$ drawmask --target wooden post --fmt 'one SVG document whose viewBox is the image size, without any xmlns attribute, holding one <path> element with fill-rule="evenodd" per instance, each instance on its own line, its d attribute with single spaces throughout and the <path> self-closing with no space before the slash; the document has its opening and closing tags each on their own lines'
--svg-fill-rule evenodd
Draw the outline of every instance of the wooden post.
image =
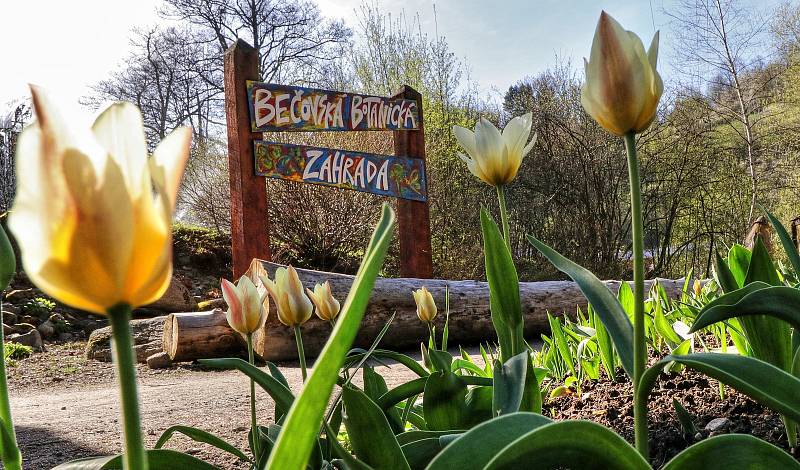
<svg viewBox="0 0 800 470">
<path fill-rule="evenodd" d="M 400 250 L 400 273 L 401 277 L 426 278 L 431 278 L 433 274 L 432 269 L 432 257 L 430 223 L 428 202 L 423 202 L 404 199 L 397 199 L 397 213 Z M 394 138 L 395 156 L 405 156 L 425 160 L 424 124 L 421 94 L 406 84 L 391 98 L 405 98 L 417 101 L 418 117 L 418 130 L 402 131 L 394 131 Z"/>
<path fill-rule="evenodd" d="M 259 80 L 258 66 L 258 51 L 244 41 L 240 39 L 224 53 L 224 76 L 225 104 L 227 124 L 231 209 L 231 225 L 233 276 L 237 278 L 246 272 L 253 258 L 272 259 L 269 244 L 269 225 L 265 179 L 255 175 L 255 163 L 253 151 L 253 139 L 261 136 L 251 131 L 246 80 Z"/>
</svg>

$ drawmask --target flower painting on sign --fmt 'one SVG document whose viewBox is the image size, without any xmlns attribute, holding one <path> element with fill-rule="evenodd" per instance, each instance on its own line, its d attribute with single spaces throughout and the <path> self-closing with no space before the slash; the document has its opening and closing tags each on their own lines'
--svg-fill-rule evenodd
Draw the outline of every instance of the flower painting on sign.
<svg viewBox="0 0 800 470">
<path fill-rule="evenodd" d="M 416 101 L 412 100 L 353 94 L 347 93 L 248 81 L 247 88 L 252 131 L 339 131 L 362 130 L 411 130 L 418 129 L 419 114 Z"/>
<path fill-rule="evenodd" d="M 420 159 L 403 157 L 379 155 L 316 147 L 259 141 L 254 141 L 254 150 L 257 175 L 280 179 L 332 186 L 386 196 L 422 201 L 427 200 L 426 178 L 424 161 Z"/>
</svg>

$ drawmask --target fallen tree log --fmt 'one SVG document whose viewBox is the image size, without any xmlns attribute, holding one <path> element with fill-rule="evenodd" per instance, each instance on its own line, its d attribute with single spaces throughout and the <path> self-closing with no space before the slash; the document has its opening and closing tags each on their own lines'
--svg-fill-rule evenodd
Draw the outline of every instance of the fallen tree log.
<svg viewBox="0 0 800 470">
<path fill-rule="evenodd" d="M 163 350 L 172 362 L 190 361 L 201 358 L 209 358 L 233 356 L 238 355 L 242 350 L 244 343 L 242 337 L 229 326 L 224 311 L 220 309 L 215 309 L 210 311 L 202 312 L 172 313 L 166 317 L 163 330 Z"/>
<path fill-rule="evenodd" d="M 427 327 L 418 320 L 412 291 L 424 285 L 430 290 L 441 312 L 436 319 L 437 331 L 441 331 L 444 322 L 445 290 L 450 293 L 449 341 L 451 345 L 495 341 L 495 336 L 489 309 L 489 291 L 487 283 L 468 280 L 461 281 L 405 278 L 377 278 L 354 345 L 360 347 L 368 347 L 392 315 L 396 313 L 395 319 L 382 341 L 382 347 L 394 349 L 415 348 L 428 337 Z M 539 334 L 549 330 L 547 311 L 554 315 L 574 314 L 578 305 L 585 309 L 586 301 L 576 283 L 569 281 L 520 282 L 520 292 L 526 337 L 537 338 Z M 269 361 L 296 359 L 296 348 L 293 330 L 280 323 L 276 315 L 274 303 L 270 302 L 270 312 L 264 326 L 253 335 L 256 354 Z M 302 269 L 296 269 L 304 286 L 313 289 L 315 284 L 330 281 L 333 295 L 343 304 L 353 282 L 354 276 Z M 330 335 L 332 326 L 314 316 L 302 328 L 305 351 L 309 357 L 318 355 Z M 280 264 L 254 259 L 247 273 L 263 293 L 264 289 L 258 277 L 267 274 L 272 278 Z M 684 280 L 657 279 L 671 298 L 679 297 Z M 617 292 L 622 281 L 603 281 L 612 292 Z M 655 281 L 649 280 L 645 286 L 648 290 Z"/>
<path fill-rule="evenodd" d="M 134 351 L 138 362 L 142 363 L 146 362 L 147 357 L 161 351 L 162 345 L 161 339 L 166 316 L 157 316 L 152 318 L 131 320 L 130 325 L 133 335 Z M 90 336 L 85 347 L 84 356 L 88 359 L 93 359 L 111 363 L 112 357 L 111 341 L 112 337 L 111 327 L 107 326 L 93 331 Z"/>
</svg>

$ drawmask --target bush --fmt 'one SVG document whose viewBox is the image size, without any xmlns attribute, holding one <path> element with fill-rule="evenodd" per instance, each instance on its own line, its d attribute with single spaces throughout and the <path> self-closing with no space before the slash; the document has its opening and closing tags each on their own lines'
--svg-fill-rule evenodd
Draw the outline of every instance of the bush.
<svg viewBox="0 0 800 470">
<path fill-rule="evenodd" d="M 55 307 L 55 302 L 43 297 L 38 297 L 29 300 L 23 305 L 22 310 L 25 314 L 45 319 L 49 317 Z"/>
<path fill-rule="evenodd" d="M 5 343 L 5 357 L 6 361 L 13 360 L 19 360 L 24 359 L 30 357 L 33 353 L 33 349 L 29 346 L 16 343 Z"/>
</svg>

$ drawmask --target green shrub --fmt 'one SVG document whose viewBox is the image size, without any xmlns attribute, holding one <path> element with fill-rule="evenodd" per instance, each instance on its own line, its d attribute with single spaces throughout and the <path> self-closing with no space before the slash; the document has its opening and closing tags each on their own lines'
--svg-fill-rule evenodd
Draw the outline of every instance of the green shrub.
<svg viewBox="0 0 800 470">
<path fill-rule="evenodd" d="M 49 318 L 50 315 L 55 307 L 55 302 L 43 297 L 37 297 L 27 301 L 23 306 L 22 310 L 25 314 L 41 318 Z"/>
<path fill-rule="evenodd" d="M 24 359 L 30 357 L 33 353 L 33 349 L 29 346 L 16 343 L 5 343 L 5 360 L 19 360 Z"/>
</svg>

